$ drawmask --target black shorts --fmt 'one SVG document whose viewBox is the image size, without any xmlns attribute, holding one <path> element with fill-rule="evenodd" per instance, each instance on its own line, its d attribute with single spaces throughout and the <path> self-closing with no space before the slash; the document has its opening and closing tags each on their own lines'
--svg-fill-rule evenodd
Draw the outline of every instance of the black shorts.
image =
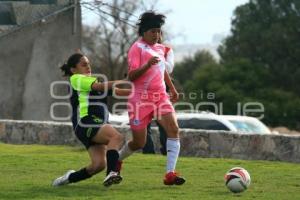
<svg viewBox="0 0 300 200">
<path fill-rule="evenodd" d="M 98 119 L 96 119 L 90 116 L 86 116 L 81 119 L 80 120 L 75 129 L 75 133 L 76 137 L 80 140 L 87 150 L 90 146 L 98 144 L 98 143 L 93 142 L 92 139 L 97 133 L 103 124 L 103 121 Z"/>
</svg>

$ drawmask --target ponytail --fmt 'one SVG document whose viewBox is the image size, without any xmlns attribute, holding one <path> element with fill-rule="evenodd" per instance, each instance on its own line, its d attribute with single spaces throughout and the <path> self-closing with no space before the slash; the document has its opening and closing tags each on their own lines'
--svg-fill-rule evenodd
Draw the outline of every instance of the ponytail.
<svg viewBox="0 0 300 200">
<path fill-rule="evenodd" d="M 84 55 L 80 53 L 76 53 L 72 55 L 68 58 L 68 59 L 67 63 L 65 63 L 59 68 L 63 71 L 64 75 L 62 76 L 72 76 L 73 74 L 71 70 L 71 68 L 75 68 L 76 66 L 80 61 L 80 60 Z"/>
<path fill-rule="evenodd" d="M 68 66 L 65 62 L 60 68 L 63 72 L 64 73 L 63 76 L 72 76 L 73 74 L 71 71 L 70 67 L 68 67 Z"/>
</svg>

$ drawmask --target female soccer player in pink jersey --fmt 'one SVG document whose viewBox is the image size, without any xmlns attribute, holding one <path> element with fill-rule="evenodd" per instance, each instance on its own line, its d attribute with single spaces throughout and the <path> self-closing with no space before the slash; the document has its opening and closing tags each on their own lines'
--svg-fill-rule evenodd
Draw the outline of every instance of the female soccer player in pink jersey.
<svg viewBox="0 0 300 200">
<path fill-rule="evenodd" d="M 175 171 L 176 164 L 180 149 L 179 130 L 176 117 L 175 112 L 170 100 L 174 102 L 178 100 L 178 94 L 166 70 L 166 60 L 164 55 L 166 51 L 166 47 L 158 42 L 161 35 L 161 27 L 165 21 L 165 16 L 151 11 L 142 14 L 137 25 L 139 26 L 139 36 L 142 36 L 131 47 L 128 53 L 128 75 L 129 79 L 133 84 L 133 93 L 128 101 L 128 110 L 133 137 L 132 140 L 125 144 L 120 152 L 120 160 L 122 160 L 130 155 L 135 151 L 144 147 L 146 140 L 146 130 L 147 126 L 154 116 L 167 132 L 167 172 L 164 178 L 164 185 L 182 185 L 185 181 L 185 179 L 181 177 Z M 166 92 L 165 82 L 169 86 L 171 95 L 170 98 Z"/>
</svg>

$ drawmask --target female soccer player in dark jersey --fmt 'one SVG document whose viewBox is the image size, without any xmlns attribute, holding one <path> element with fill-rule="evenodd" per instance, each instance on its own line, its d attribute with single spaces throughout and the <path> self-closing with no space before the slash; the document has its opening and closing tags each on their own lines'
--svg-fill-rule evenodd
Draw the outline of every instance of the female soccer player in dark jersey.
<svg viewBox="0 0 300 200">
<path fill-rule="evenodd" d="M 73 111 L 72 120 L 73 127 L 75 134 L 88 151 L 91 161 L 89 165 L 77 171 L 70 170 L 65 174 L 53 181 L 53 186 L 59 186 L 87 179 L 103 170 L 107 167 L 106 177 L 103 182 L 103 186 L 109 186 L 113 184 L 117 184 L 121 182 L 122 178 L 118 172 L 118 161 L 119 155 L 118 150 L 123 140 L 122 136 L 117 130 L 107 123 L 108 119 L 107 96 L 112 94 L 113 84 L 122 83 L 122 81 L 116 81 L 98 82 L 97 78 L 91 75 L 91 70 L 90 63 L 87 57 L 80 53 L 74 53 L 61 68 L 65 75 L 69 77 L 72 88 L 72 95 L 70 99 Z M 126 96 L 130 94 L 130 89 L 119 89 L 114 87 L 115 94 L 122 96 Z"/>
</svg>

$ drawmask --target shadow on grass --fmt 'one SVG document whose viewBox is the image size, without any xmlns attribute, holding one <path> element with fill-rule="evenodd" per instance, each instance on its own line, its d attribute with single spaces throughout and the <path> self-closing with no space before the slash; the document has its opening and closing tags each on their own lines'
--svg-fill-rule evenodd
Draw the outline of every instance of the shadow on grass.
<svg viewBox="0 0 300 200">
<path fill-rule="evenodd" d="M 216 191 L 212 192 L 214 196 L 218 196 L 227 197 L 225 196 L 230 197 L 239 197 L 243 196 L 243 193 L 233 193 L 229 191 Z"/>
</svg>

